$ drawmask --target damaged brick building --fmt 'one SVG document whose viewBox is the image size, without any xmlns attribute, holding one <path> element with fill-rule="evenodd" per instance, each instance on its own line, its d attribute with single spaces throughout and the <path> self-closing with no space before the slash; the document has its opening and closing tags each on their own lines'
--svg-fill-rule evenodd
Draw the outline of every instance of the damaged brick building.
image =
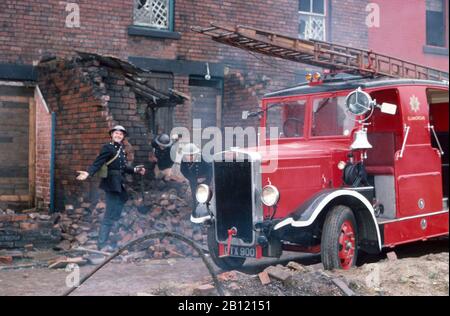
<svg viewBox="0 0 450 316">
<path fill-rule="evenodd" d="M 295 37 L 320 39 L 370 49 L 370 34 L 366 21 L 368 0 L 285 0 L 273 1 L 207 0 L 203 1 L 181 0 L 112 0 L 106 3 L 96 0 L 77 0 L 65 2 L 53 0 L 33 0 L 26 2 L 5 0 L 0 4 L 0 207 L 12 207 L 17 204 L 47 207 L 58 210 L 65 201 L 82 192 L 94 192 L 95 183 L 79 185 L 74 179 L 76 170 L 83 170 L 95 156 L 102 142 L 107 141 L 107 131 L 114 123 L 120 123 L 130 129 L 135 162 L 148 163 L 149 142 L 155 134 L 162 131 L 168 132 L 175 126 L 192 127 L 192 119 L 201 118 L 204 126 L 237 126 L 256 125 L 256 120 L 241 121 L 241 110 L 256 108 L 263 93 L 299 83 L 310 69 L 299 64 L 258 56 L 213 42 L 208 38 L 191 31 L 192 26 L 208 26 L 212 20 L 234 25 L 242 24 Z M 128 75 L 137 75 L 138 68 L 150 71 L 139 80 Z M 157 98 L 158 107 L 147 107 Z"/>
</svg>

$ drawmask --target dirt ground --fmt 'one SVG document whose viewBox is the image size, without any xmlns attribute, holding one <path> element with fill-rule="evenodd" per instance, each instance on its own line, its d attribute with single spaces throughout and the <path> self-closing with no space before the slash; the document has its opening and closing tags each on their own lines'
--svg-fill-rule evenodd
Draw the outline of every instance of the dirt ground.
<svg viewBox="0 0 450 316">
<path fill-rule="evenodd" d="M 288 253 L 279 260 L 267 259 L 260 261 L 251 260 L 239 271 L 229 274 L 218 274 L 227 295 L 275 295 L 279 296 L 290 295 L 318 295 L 337 296 L 345 294 L 332 280 L 340 279 L 357 295 L 449 295 L 449 265 L 448 238 L 444 240 L 413 244 L 396 249 L 396 259 L 387 259 L 386 252 L 378 256 L 366 258 L 359 266 L 349 271 L 323 271 L 317 255 L 298 254 Z M 215 290 L 198 294 L 195 290 L 200 286 L 213 283 L 207 269 L 200 258 L 176 258 L 178 259 L 146 260 L 130 263 L 113 262 L 107 265 L 72 294 L 75 295 L 113 295 L 130 296 L 153 295 L 216 295 Z M 0 265 L 0 296 L 21 295 L 60 295 L 67 289 L 66 280 L 70 280 L 73 271 L 67 272 L 63 269 L 48 269 L 45 264 L 32 268 L 17 268 L 17 265 L 44 262 L 59 255 L 51 251 L 36 253 L 32 262 L 18 262 L 11 266 Z M 289 272 L 291 276 L 287 281 L 280 281 L 272 278 L 269 284 L 263 286 L 257 274 L 270 266 L 275 266 Z M 301 271 L 290 270 L 285 266 L 292 261 L 300 263 Z M 80 267 L 81 277 L 95 268 L 94 264 Z"/>
<path fill-rule="evenodd" d="M 449 296 L 449 253 L 448 253 L 431 254 L 415 258 L 406 258 L 395 260 L 389 260 L 387 259 L 377 263 L 369 263 L 351 271 L 337 271 L 333 272 L 334 275 L 344 277 L 352 290 L 361 295 L 381 295 L 408 296 L 412 295 L 419 296 Z"/>
<path fill-rule="evenodd" d="M 196 282 L 201 282 L 205 277 L 209 281 L 209 273 L 199 258 L 182 258 L 182 259 L 150 260 L 137 263 L 110 263 L 97 273 L 77 290 L 72 294 L 86 296 L 97 295 L 101 296 L 108 295 L 134 296 L 145 293 L 163 292 L 167 287 L 179 288 L 182 293 L 183 284 L 190 285 Z M 66 280 L 71 274 L 63 269 L 35 268 L 31 269 L 24 269 L 0 271 L 0 296 L 25 295 L 49 295 L 53 296 L 60 295 L 67 290 Z M 80 275 L 84 275 L 95 267 L 90 265 L 80 267 Z"/>
</svg>

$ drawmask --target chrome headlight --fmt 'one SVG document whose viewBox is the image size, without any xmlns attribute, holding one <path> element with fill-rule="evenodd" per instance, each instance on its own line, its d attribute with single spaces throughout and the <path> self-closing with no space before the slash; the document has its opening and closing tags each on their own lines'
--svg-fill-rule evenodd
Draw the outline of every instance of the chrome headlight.
<svg viewBox="0 0 450 316">
<path fill-rule="evenodd" d="M 200 184 L 197 188 L 196 194 L 196 198 L 199 203 L 207 203 L 211 200 L 212 196 L 212 192 L 209 187 L 209 186 L 204 184 Z"/>
<path fill-rule="evenodd" d="M 262 201 L 265 205 L 270 207 L 275 205 L 279 202 L 280 194 L 278 190 L 275 186 L 271 185 L 268 185 L 264 187 L 262 191 L 261 198 Z"/>
</svg>

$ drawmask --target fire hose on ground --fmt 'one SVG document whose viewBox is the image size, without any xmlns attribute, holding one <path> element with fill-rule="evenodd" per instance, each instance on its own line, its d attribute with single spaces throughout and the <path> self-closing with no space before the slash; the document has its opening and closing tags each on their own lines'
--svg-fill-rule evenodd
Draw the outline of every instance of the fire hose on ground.
<svg viewBox="0 0 450 316">
<path fill-rule="evenodd" d="M 166 237 L 178 239 L 187 244 L 191 247 L 199 254 L 208 270 L 211 275 L 213 281 L 216 289 L 219 295 L 224 296 L 224 292 L 221 284 L 219 281 L 212 265 L 208 260 L 200 246 L 198 245 L 192 240 L 180 234 L 171 232 L 153 232 L 155 233 L 150 233 L 132 241 L 120 248 L 114 253 L 81 279 L 78 286 L 73 287 L 66 291 L 62 296 L 68 296 L 76 290 L 85 282 L 90 278 L 97 272 L 107 264 L 126 250 L 147 240 L 157 238 L 166 238 Z"/>
</svg>

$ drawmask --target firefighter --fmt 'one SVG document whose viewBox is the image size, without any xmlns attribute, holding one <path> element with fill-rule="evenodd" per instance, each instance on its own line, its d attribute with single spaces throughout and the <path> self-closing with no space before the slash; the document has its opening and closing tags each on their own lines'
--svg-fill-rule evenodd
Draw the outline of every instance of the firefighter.
<svg viewBox="0 0 450 316">
<path fill-rule="evenodd" d="M 112 141 L 102 147 L 100 153 L 90 167 L 85 171 L 76 171 L 79 173 L 77 180 L 83 181 L 93 176 L 103 168 L 107 170 L 107 174 L 103 175 L 100 184 L 100 188 L 105 191 L 106 197 L 106 211 L 100 229 L 97 245 L 98 249 L 102 249 L 106 246 L 112 226 L 119 220 L 125 203 L 128 199 L 128 195 L 124 187 L 124 173 L 130 174 L 137 173 L 145 175 L 145 168 L 141 167 L 132 168 L 127 165 L 127 159 L 124 147 L 123 141 L 127 134 L 127 130 L 122 126 L 118 125 L 109 131 Z"/>
<path fill-rule="evenodd" d="M 183 158 L 181 163 L 180 170 L 183 175 L 189 182 L 192 194 L 193 204 L 193 209 L 194 211 L 197 205 L 196 194 L 197 186 L 200 184 L 205 184 L 210 185 L 211 180 L 212 176 L 212 171 L 211 164 L 208 163 L 201 158 L 201 151 L 196 145 L 192 143 L 188 143 L 182 148 L 182 152 Z"/>
<path fill-rule="evenodd" d="M 168 134 L 161 134 L 152 141 L 153 153 L 151 157 L 150 156 L 150 161 L 156 163 L 154 171 L 155 177 L 157 179 L 162 179 L 166 181 L 170 180 L 172 173 L 172 167 L 174 163 L 171 157 L 171 151 L 174 144 L 178 139 L 178 135 L 174 135 L 171 139 Z"/>
</svg>

